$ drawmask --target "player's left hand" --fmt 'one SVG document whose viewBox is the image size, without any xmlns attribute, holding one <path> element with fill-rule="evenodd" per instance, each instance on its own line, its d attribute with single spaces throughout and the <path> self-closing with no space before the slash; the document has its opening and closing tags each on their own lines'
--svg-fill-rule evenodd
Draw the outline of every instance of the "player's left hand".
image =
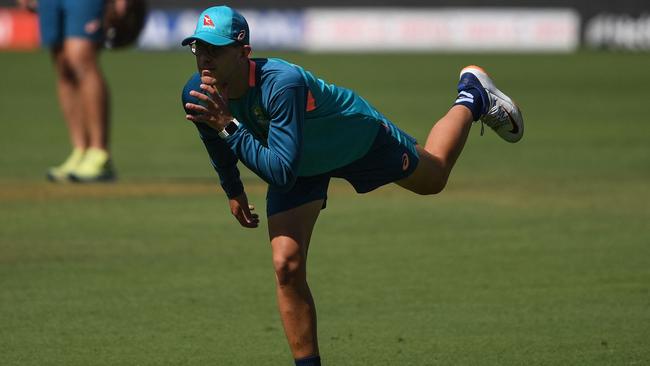
<svg viewBox="0 0 650 366">
<path fill-rule="evenodd" d="M 185 107 L 188 110 L 196 112 L 196 114 L 187 114 L 185 118 L 193 122 L 206 124 L 218 131 L 222 130 L 234 119 L 227 105 L 228 96 L 227 85 L 218 90 L 216 86 L 216 80 L 208 70 L 203 70 L 201 74 L 201 83 L 200 87 L 205 93 L 194 90 L 190 91 L 190 95 L 200 100 L 202 105 L 190 103 L 186 103 Z"/>
<path fill-rule="evenodd" d="M 258 227 L 259 223 L 259 218 L 258 214 L 254 212 L 255 208 L 253 205 L 249 204 L 246 194 L 244 192 L 238 196 L 229 199 L 229 204 L 231 211 L 232 215 L 236 218 L 240 225 L 246 228 L 254 228 Z"/>
</svg>

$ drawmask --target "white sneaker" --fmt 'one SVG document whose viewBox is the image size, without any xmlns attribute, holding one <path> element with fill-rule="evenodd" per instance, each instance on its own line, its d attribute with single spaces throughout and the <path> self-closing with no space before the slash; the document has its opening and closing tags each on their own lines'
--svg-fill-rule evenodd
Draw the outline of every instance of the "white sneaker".
<svg viewBox="0 0 650 366">
<path fill-rule="evenodd" d="M 486 108 L 487 112 L 481 116 L 480 121 L 494 130 L 500 137 L 509 142 L 514 143 L 518 141 L 522 138 L 524 130 L 523 117 L 521 112 L 517 105 L 506 95 L 497 88 L 492 80 L 482 68 L 473 64 L 462 69 L 460 73 L 461 83 L 471 85 L 477 82 L 486 92 L 490 105 Z"/>
</svg>

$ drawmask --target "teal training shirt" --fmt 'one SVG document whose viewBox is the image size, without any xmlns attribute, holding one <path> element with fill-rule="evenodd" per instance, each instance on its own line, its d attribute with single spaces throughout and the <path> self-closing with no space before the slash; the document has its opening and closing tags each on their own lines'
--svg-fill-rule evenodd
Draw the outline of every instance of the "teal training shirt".
<svg viewBox="0 0 650 366">
<path fill-rule="evenodd" d="M 241 124 L 239 130 L 224 140 L 217 137 L 217 132 L 204 126 L 197 125 L 215 168 L 219 174 L 223 188 L 230 198 L 242 192 L 236 161 L 240 160 L 269 184 L 289 190 L 298 176 L 312 176 L 328 172 L 346 165 L 365 155 L 375 139 L 378 129 L 382 124 L 394 129 L 393 124 L 361 97 L 352 91 L 323 81 L 301 67 L 279 59 L 250 59 L 249 88 L 245 95 L 238 99 L 231 99 L 228 103 L 232 114 Z M 189 90 L 199 90 L 200 78 L 197 72 L 186 84 L 183 94 L 183 103 L 197 101 L 189 95 Z"/>
</svg>

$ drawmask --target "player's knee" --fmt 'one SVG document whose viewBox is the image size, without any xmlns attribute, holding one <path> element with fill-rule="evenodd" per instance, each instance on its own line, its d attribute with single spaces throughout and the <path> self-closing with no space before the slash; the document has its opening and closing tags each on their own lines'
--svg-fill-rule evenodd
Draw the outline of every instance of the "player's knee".
<svg viewBox="0 0 650 366">
<path fill-rule="evenodd" d="M 446 186 L 447 180 L 445 179 L 443 180 L 435 180 L 429 185 L 427 194 L 430 195 L 438 194 L 442 192 Z"/>
<path fill-rule="evenodd" d="M 425 183 L 420 185 L 419 185 L 415 191 L 415 193 L 422 195 L 433 195 L 441 193 L 444 189 L 446 185 L 447 181 L 445 180 L 430 180 Z"/>
<path fill-rule="evenodd" d="M 79 79 L 75 70 L 71 64 L 64 58 L 62 58 L 57 60 L 56 64 L 56 68 L 58 75 L 60 79 L 68 83 L 77 84 Z"/>
<path fill-rule="evenodd" d="M 300 256 L 298 255 L 289 256 L 280 254 L 275 254 L 273 257 L 273 262 L 277 281 L 279 286 L 287 286 L 298 283 L 304 280 L 305 276 L 304 262 Z"/>
<path fill-rule="evenodd" d="M 72 54 L 66 55 L 64 63 L 68 72 L 75 80 L 79 81 L 86 77 L 90 74 L 94 72 L 99 72 L 98 66 L 96 62 L 96 58 L 81 54 L 82 55 Z"/>
</svg>

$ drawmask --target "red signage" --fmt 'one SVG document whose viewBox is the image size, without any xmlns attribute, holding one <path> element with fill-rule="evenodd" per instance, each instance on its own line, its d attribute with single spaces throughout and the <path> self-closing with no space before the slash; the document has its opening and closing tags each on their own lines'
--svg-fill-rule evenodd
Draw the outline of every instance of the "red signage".
<svg viewBox="0 0 650 366">
<path fill-rule="evenodd" d="M 39 47 L 39 33 L 38 18 L 36 14 L 31 12 L 13 9 L 0 8 L 0 49 L 25 50 L 31 50 Z"/>
</svg>

